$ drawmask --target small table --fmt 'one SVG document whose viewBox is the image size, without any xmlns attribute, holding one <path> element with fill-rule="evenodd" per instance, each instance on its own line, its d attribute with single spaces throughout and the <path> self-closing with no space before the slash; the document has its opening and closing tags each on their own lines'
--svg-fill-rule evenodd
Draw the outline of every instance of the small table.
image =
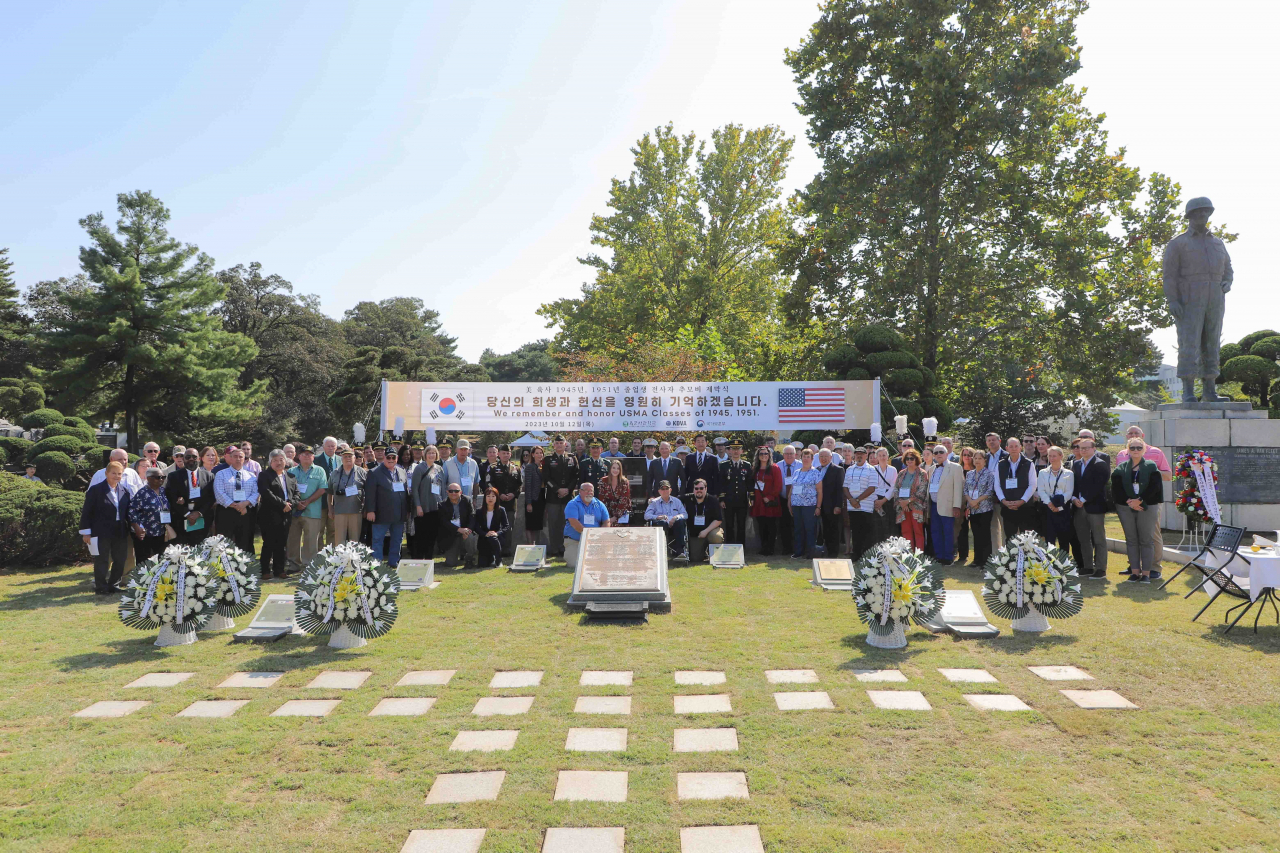
<svg viewBox="0 0 1280 853">
<path fill-rule="evenodd" d="M 1274 548 L 1265 548 L 1253 553 L 1247 546 L 1237 550 L 1237 558 L 1227 563 L 1226 570 L 1234 577 L 1246 580 L 1247 584 L 1242 583 L 1241 586 L 1247 586 L 1251 599 L 1256 602 L 1266 589 L 1276 590 L 1280 588 L 1280 556 Z M 1210 552 L 1211 560 L 1206 560 L 1210 565 L 1221 567 L 1224 561 L 1216 552 Z"/>
</svg>

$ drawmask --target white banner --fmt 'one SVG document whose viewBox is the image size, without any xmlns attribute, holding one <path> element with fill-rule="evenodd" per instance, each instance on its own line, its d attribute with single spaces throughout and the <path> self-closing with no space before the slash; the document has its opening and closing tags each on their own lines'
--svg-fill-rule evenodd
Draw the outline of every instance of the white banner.
<svg viewBox="0 0 1280 853">
<path fill-rule="evenodd" d="M 479 431 L 644 431 L 840 429 L 868 428 L 880 418 L 879 381 L 781 382 L 439 383 L 383 382 L 382 428 L 387 431 L 402 418 L 404 429 L 465 429 Z"/>
</svg>

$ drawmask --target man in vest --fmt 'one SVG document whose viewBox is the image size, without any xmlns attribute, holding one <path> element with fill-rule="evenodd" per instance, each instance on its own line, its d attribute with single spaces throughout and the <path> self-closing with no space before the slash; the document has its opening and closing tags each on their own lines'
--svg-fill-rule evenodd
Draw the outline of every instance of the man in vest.
<svg viewBox="0 0 1280 853">
<path fill-rule="evenodd" d="M 1029 501 L 1037 486 L 1036 470 L 1030 460 L 1022 455 L 1022 444 L 1019 439 L 1010 437 L 1006 444 L 1007 455 L 999 460 L 995 482 L 996 497 L 1001 503 L 1001 516 L 1005 541 L 1027 530 L 1035 530 L 1035 521 Z"/>
</svg>

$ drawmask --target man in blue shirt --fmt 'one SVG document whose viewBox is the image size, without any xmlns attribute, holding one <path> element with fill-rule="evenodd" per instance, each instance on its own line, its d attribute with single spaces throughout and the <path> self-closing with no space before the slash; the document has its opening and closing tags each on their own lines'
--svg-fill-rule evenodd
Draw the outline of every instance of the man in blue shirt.
<svg viewBox="0 0 1280 853">
<path fill-rule="evenodd" d="M 579 494 L 564 507 L 565 522 L 563 532 L 565 543 L 565 557 L 567 566 L 576 568 L 580 551 L 580 543 L 583 531 L 590 527 L 610 527 L 610 519 L 608 510 L 603 503 L 594 498 L 594 486 L 589 482 L 583 482 L 579 488 Z"/>
<path fill-rule="evenodd" d="M 681 557 L 688 561 L 688 554 L 686 549 L 687 511 L 682 501 L 672 497 L 672 487 L 670 481 L 662 480 L 657 484 L 659 497 L 650 500 L 645 513 L 645 518 L 649 525 L 662 527 L 666 533 L 670 558 Z"/>
</svg>

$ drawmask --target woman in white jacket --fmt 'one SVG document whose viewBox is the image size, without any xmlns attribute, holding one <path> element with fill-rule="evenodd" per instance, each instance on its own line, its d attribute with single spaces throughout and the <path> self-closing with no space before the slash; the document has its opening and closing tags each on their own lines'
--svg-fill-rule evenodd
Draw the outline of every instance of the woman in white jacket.
<svg viewBox="0 0 1280 853">
<path fill-rule="evenodd" d="M 1049 466 L 1039 471 L 1037 478 L 1037 493 L 1047 513 L 1046 539 L 1049 544 L 1056 544 L 1063 550 L 1069 550 L 1072 530 L 1072 515 L 1073 507 L 1071 500 L 1074 493 L 1074 481 L 1072 471 L 1064 465 L 1064 451 L 1055 445 L 1048 449 Z"/>
</svg>

